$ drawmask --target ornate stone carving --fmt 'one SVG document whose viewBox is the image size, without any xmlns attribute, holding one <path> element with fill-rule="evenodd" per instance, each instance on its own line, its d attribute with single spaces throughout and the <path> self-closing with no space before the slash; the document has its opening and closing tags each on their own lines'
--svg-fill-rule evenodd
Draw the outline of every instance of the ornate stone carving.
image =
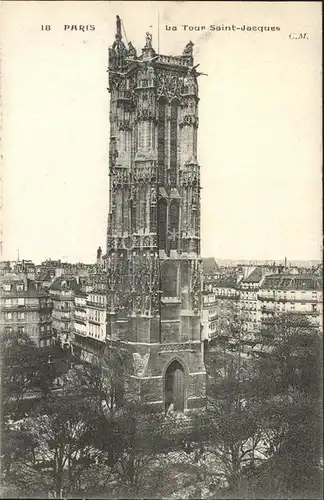
<svg viewBox="0 0 324 500">
<path fill-rule="evenodd" d="M 147 69 L 147 77 L 150 83 L 150 84 L 154 84 L 155 74 L 155 72 L 153 66 L 150 64 L 148 64 Z"/>
<path fill-rule="evenodd" d="M 148 236 L 144 236 L 143 239 L 143 247 L 149 247 L 150 245 L 150 237 Z"/>
<path fill-rule="evenodd" d="M 134 373 L 138 376 L 140 376 L 144 374 L 149 358 L 149 353 L 148 353 L 143 356 L 142 356 L 138 353 L 133 353 L 133 361 Z"/>
<path fill-rule="evenodd" d="M 133 310 L 138 313 L 152 312 L 152 297 L 158 293 L 159 279 L 159 264 L 156 252 L 150 250 L 137 253 L 132 257 L 132 283 L 130 288 L 132 297 Z M 153 303 L 155 313 L 156 315 L 156 301 L 154 298 Z"/>
<path fill-rule="evenodd" d="M 126 63 L 127 50 L 123 41 L 122 42 L 121 26 L 121 22 L 119 16 L 117 16 L 116 25 L 116 31 L 115 40 L 112 47 L 109 50 L 109 68 L 122 68 Z"/>
<path fill-rule="evenodd" d="M 149 165 L 141 165 L 139 164 L 133 168 L 132 178 L 133 182 L 142 182 L 146 183 L 153 182 L 155 181 L 156 173 L 156 168 Z"/>
<path fill-rule="evenodd" d="M 189 342 L 187 343 L 165 344 L 162 344 L 158 349 L 158 353 L 161 354 L 164 352 L 188 351 L 193 350 L 194 350 L 195 346 L 195 345 Z"/>
<path fill-rule="evenodd" d="M 111 183 L 113 188 L 115 188 L 118 186 L 126 185 L 129 184 L 129 172 L 127 168 L 115 167 L 111 169 L 111 175 L 112 173 L 111 179 Z"/>
<path fill-rule="evenodd" d="M 162 96 L 164 96 L 170 100 L 175 97 L 180 98 L 181 91 L 183 86 L 183 77 L 179 74 L 172 71 L 160 70 L 157 74 L 157 97 L 159 98 Z"/>
<path fill-rule="evenodd" d="M 127 236 L 128 237 L 124 237 L 124 248 L 126 249 L 130 249 L 131 247 L 131 238 Z"/>
<path fill-rule="evenodd" d="M 109 153 L 109 159 L 110 169 L 111 169 L 115 166 L 117 157 L 118 157 L 117 144 L 115 136 L 110 138 Z"/>
<path fill-rule="evenodd" d="M 192 208 L 193 210 L 197 210 L 199 206 L 200 198 L 200 190 L 196 188 L 197 189 L 193 189 L 192 194 Z"/>
<path fill-rule="evenodd" d="M 113 250 L 122 249 L 129 250 L 138 248 L 139 249 L 147 249 L 147 251 L 155 252 L 154 248 L 156 247 L 156 235 L 154 234 L 147 235 L 119 236 L 109 235 L 107 237 L 107 247 L 108 251 Z M 128 259 L 131 259 L 130 255 Z"/>
<path fill-rule="evenodd" d="M 109 310 L 114 311 L 125 310 L 129 312 L 130 304 L 130 289 L 129 280 L 130 274 L 129 263 L 126 251 L 120 251 L 108 251 L 107 256 L 107 278 L 108 298 Z M 114 240 L 117 247 L 121 247 L 121 237 Z"/>
<path fill-rule="evenodd" d="M 122 77 L 119 75 L 112 72 L 110 72 L 109 75 L 109 89 L 110 91 L 115 90 L 119 90 L 121 86 L 122 82 Z"/>
<path fill-rule="evenodd" d="M 135 58 L 137 57 L 137 53 L 135 48 L 130 41 L 128 44 L 128 57 L 131 58 Z"/>
<path fill-rule="evenodd" d="M 192 56 L 193 54 L 193 47 L 194 45 L 192 41 L 189 41 L 186 45 L 183 51 L 183 55 L 186 56 Z"/>
<path fill-rule="evenodd" d="M 150 109 L 143 108 L 145 109 L 138 110 L 136 115 L 137 121 L 140 120 L 153 120 L 155 119 L 155 115 L 153 111 Z"/>
<path fill-rule="evenodd" d="M 157 200 L 156 196 L 157 194 L 157 190 L 156 186 L 152 186 L 154 187 L 151 187 L 151 204 L 154 205 L 156 204 L 156 200 Z"/>
<path fill-rule="evenodd" d="M 185 187 L 191 185 L 199 185 L 200 179 L 199 171 L 198 168 L 196 169 L 192 169 L 184 170 L 180 171 L 180 185 Z"/>
<path fill-rule="evenodd" d="M 146 39 L 145 48 L 150 48 L 148 49 L 152 48 L 152 34 L 148 32 L 146 32 Z"/>
<path fill-rule="evenodd" d="M 159 300 L 160 294 L 157 292 L 153 292 L 151 296 L 151 315 L 154 316 L 158 316 L 160 313 L 160 305 Z"/>
<path fill-rule="evenodd" d="M 131 125 L 129 120 L 123 120 L 119 122 L 118 127 L 119 130 L 127 131 L 131 131 L 132 129 Z"/>
<path fill-rule="evenodd" d="M 198 128 L 198 117 L 197 117 L 193 115 L 185 115 L 179 125 L 182 127 L 186 125 L 193 126 L 197 128 Z"/>
<path fill-rule="evenodd" d="M 199 312 L 201 307 L 201 298 L 202 278 L 202 274 L 201 263 L 198 261 L 194 261 L 192 267 L 191 293 L 192 302 L 192 306 L 194 310 L 194 311 Z"/>
</svg>

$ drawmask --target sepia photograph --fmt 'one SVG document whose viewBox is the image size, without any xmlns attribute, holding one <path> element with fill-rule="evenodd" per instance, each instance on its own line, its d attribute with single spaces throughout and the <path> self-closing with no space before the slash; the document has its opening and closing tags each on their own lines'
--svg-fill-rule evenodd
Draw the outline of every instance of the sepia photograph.
<svg viewBox="0 0 324 500">
<path fill-rule="evenodd" d="M 323 495 L 323 375 L 322 140 L 322 7 L 320 2 L 158 1 L 9 1 L 0 4 L 0 199 L 0 402 L 0 498 L 84 499 L 321 499 Z"/>
</svg>

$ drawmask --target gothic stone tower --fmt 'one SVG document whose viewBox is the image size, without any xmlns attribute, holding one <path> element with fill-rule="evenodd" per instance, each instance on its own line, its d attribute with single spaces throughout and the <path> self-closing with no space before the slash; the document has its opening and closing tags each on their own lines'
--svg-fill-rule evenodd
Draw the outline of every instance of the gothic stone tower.
<svg viewBox="0 0 324 500">
<path fill-rule="evenodd" d="M 130 360 L 126 390 L 166 410 L 170 407 L 179 411 L 200 407 L 205 404 L 206 374 L 203 359 L 203 344 L 201 340 L 201 307 L 202 269 L 200 257 L 200 170 L 197 160 L 198 97 L 197 72 L 193 66 L 192 43 L 188 42 L 181 56 L 165 56 L 156 53 L 152 46 L 152 36 L 147 32 L 145 45 L 139 57 L 131 43 L 126 47 L 122 39 L 120 19 L 117 15 L 117 31 L 114 44 L 109 50 L 110 134 L 110 179 L 107 251 L 108 294 L 107 299 L 107 335 L 111 348 L 126 351 Z"/>
</svg>

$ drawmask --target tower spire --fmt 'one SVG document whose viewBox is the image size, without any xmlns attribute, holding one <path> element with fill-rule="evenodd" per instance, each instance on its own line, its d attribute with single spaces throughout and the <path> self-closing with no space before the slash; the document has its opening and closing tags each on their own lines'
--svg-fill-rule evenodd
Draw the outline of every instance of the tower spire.
<svg viewBox="0 0 324 500">
<path fill-rule="evenodd" d="M 117 37 L 121 40 L 122 39 L 121 26 L 121 20 L 119 16 L 117 14 L 116 19 L 116 39 Z"/>
<path fill-rule="evenodd" d="M 126 64 L 126 60 L 127 50 L 124 43 L 122 39 L 122 22 L 119 16 L 117 14 L 116 19 L 116 29 L 115 40 L 112 46 L 109 50 L 109 69 L 119 69 L 123 68 Z"/>
</svg>

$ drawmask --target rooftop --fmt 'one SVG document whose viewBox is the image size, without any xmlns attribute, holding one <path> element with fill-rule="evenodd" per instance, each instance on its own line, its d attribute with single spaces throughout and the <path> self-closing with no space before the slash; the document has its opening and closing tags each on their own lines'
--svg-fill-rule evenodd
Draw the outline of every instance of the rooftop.
<svg viewBox="0 0 324 500">
<path fill-rule="evenodd" d="M 38 287 L 34 280 L 29 279 L 24 276 L 20 276 L 14 273 L 7 273 L 4 275 L 0 276 L 0 286 L 7 284 L 12 285 L 10 290 L 6 291 L 2 288 L 1 292 L 4 296 L 27 297 L 41 297 L 47 295 L 47 291 L 38 288 Z M 18 291 L 16 287 L 19 284 L 23 284 L 24 288 Z"/>
<path fill-rule="evenodd" d="M 69 276 L 69 277 L 62 276 L 57 278 L 56 278 L 52 284 L 50 285 L 49 290 L 64 291 L 64 290 L 68 291 L 71 290 L 76 291 L 80 290 L 80 284 L 77 279 L 74 278 Z"/>
<path fill-rule="evenodd" d="M 228 288 L 237 288 L 237 279 L 234 277 L 221 277 L 215 281 L 214 285 L 215 287 Z"/>
<path fill-rule="evenodd" d="M 261 267 L 257 267 L 246 277 L 240 282 L 243 283 L 259 283 L 261 280 L 263 276 L 263 270 Z"/>
<path fill-rule="evenodd" d="M 36 279 L 39 281 L 50 281 L 54 279 L 55 275 L 55 271 L 50 269 L 43 271 L 36 276 Z"/>
<path fill-rule="evenodd" d="M 5 283 L 9 283 L 14 281 L 23 282 L 23 279 L 15 273 L 11 272 L 6 272 L 6 273 L 0 276 L 0 284 Z"/>
<path fill-rule="evenodd" d="M 291 275 L 287 274 L 279 275 L 275 275 L 267 276 L 264 281 L 261 287 L 263 289 L 276 289 L 309 290 L 322 290 L 322 278 L 317 275 L 309 275 L 305 274 L 297 275 Z"/>
<path fill-rule="evenodd" d="M 213 274 L 211 273 L 216 272 L 219 270 L 219 266 L 218 266 L 214 257 L 209 257 L 211 258 L 202 258 L 203 270 L 205 274 Z"/>
</svg>

